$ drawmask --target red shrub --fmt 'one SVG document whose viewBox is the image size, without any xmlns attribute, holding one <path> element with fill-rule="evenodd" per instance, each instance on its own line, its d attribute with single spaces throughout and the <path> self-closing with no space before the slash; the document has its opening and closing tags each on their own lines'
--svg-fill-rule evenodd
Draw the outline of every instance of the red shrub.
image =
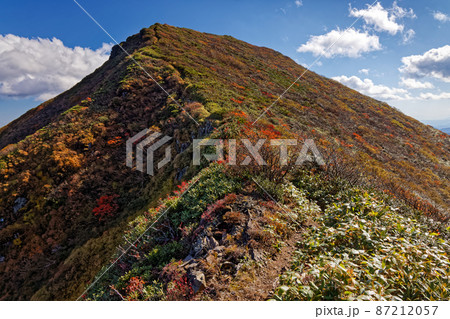
<svg viewBox="0 0 450 319">
<path fill-rule="evenodd" d="M 185 274 L 180 278 L 176 279 L 172 281 L 172 287 L 167 290 L 167 299 L 170 300 L 176 301 L 191 300 L 194 296 L 194 292 L 191 284 L 190 283 L 186 274 Z"/>
<path fill-rule="evenodd" d="M 231 99 L 232 101 L 236 103 L 240 104 L 244 101 L 243 100 L 239 100 L 232 98 Z"/>
<path fill-rule="evenodd" d="M 131 278 L 130 278 L 129 282 L 126 288 L 126 291 L 128 295 L 133 294 L 131 293 L 137 292 L 141 293 L 144 287 L 145 282 L 139 277 L 133 277 Z"/>
<path fill-rule="evenodd" d="M 115 194 L 110 196 L 106 195 L 101 197 L 97 200 L 97 206 L 93 210 L 94 215 L 98 217 L 100 222 L 101 221 L 114 216 L 118 209 L 118 206 L 116 202 L 116 198 L 120 196 Z"/>
<path fill-rule="evenodd" d="M 119 136 L 117 136 L 112 139 L 107 141 L 107 144 L 112 146 L 120 144 L 122 142 L 122 138 Z"/>
</svg>

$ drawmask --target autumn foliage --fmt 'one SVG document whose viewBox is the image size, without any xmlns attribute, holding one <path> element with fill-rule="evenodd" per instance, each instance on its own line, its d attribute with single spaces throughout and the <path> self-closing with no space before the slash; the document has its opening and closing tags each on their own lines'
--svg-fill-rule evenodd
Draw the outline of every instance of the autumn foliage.
<svg viewBox="0 0 450 319">
<path fill-rule="evenodd" d="M 143 287 L 145 282 L 139 277 L 132 277 L 129 281 L 127 288 L 126 286 L 126 291 L 128 295 L 129 295 L 136 292 L 142 292 Z"/>
<path fill-rule="evenodd" d="M 108 218 L 110 218 L 114 216 L 118 209 L 118 205 L 116 202 L 116 198 L 120 197 L 119 196 L 115 194 L 113 195 L 107 195 L 100 197 L 97 201 L 97 206 L 93 210 L 94 215 L 98 217 L 100 222 Z"/>
<path fill-rule="evenodd" d="M 168 289 L 167 294 L 167 299 L 170 300 L 176 301 L 180 301 L 184 300 L 185 301 L 190 300 L 194 297 L 194 292 L 186 274 L 183 275 L 183 276 L 177 279 L 173 280 L 172 285 L 172 287 Z"/>
</svg>

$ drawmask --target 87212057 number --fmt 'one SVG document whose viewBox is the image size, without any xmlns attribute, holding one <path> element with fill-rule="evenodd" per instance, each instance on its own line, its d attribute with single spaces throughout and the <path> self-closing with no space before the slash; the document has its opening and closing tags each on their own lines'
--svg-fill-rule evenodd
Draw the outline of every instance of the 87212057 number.
<svg viewBox="0 0 450 319">
<path fill-rule="evenodd" d="M 432 316 L 436 315 L 437 310 L 439 306 L 421 306 L 376 306 L 376 315 L 391 315 L 396 316 L 394 315 L 407 316 L 426 316 L 430 315 Z"/>
</svg>

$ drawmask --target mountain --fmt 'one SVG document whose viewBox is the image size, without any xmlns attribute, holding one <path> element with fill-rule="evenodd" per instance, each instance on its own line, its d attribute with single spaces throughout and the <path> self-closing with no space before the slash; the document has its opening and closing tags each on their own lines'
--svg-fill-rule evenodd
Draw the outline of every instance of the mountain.
<svg viewBox="0 0 450 319">
<path fill-rule="evenodd" d="M 351 215 L 374 227 L 355 231 L 354 241 L 345 243 L 349 253 L 356 250 L 369 254 L 375 246 L 361 239 L 372 231 L 380 250 L 412 247 L 402 243 L 416 240 L 417 252 L 429 252 L 431 266 L 441 257 L 436 245 L 447 239 L 448 210 L 450 203 L 450 137 L 405 115 L 386 104 L 363 95 L 336 82 L 309 71 L 253 125 L 255 121 L 306 69 L 272 49 L 254 46 L 228 36 L 219 36 L 166 25 L 156 24 L 130 37 L 121 45 L 131 56 L 115 45 L 108 61 L 70 90 L 30 111 L 0 130 L 0 246 L 1 300 L 55 300 L 76 299 L 81 295 L 87 299 L 177 299 L 301 299 L 292 277 L 296 272 L 284 272 L 292 265 L 313 261 L 323 265 L 325 258 L 310 246 L 302 248 L 306 255 L 295 254 L 300 238 L 326 237 L 327 229 L 339 228 L 335 221 L 341 217 L 351 229 Z M 205 137 L 265 139 L 294 138 L 300 140 L 313 139 L 328 160 L 326 166 L 293 170 L 270 167 L 224 168 L 221 163 L 192 165 L 192 139 Z M 171 137 L 172 160 L 152 177 L 126 166 L 126 139 L 148 128 Z M 156 233 L 142 234 L 163 210 L 169 212 L 154 228 Z M 122 259 L 104 277 L 101 270 L 124 251 Z M 444 285 L 432 272 L 423 275 L 437 288 Z M 415 298 L 439 298 L 421 290 Z M 413 218 L 424 234 L 416 237 Z M 334 253 L 333 243 L 327 241 L 328 254 Z M 135 239 L 143 239 L 129 250 L 125 250 Z M 419 279 L 413 289 L 426 289 Z M 275 280 L 283 285 L 273 292 Z M 397 245 L 387 247 L 391 237 Z M 252 287 L 250 278 L 260 278 Z M 326 277 L 326 266 L 321 274 Z"/>
<path fill-rule="evenodd" d="M 450 134 L 450 119 L 444 119 L 442 120 L 432 120 L 426 121 L 423 123 L 430 125 L 439 130 L 448 134 Z"/>
<path fill-rule="evenodd" d="M 433 126 L 433 127 L 441 130 L 446 128 L 450 127 L 450 118 L 446 118 L 448 119 L 434 120 L 422 121 L 426 124 Z"/>
</svg>

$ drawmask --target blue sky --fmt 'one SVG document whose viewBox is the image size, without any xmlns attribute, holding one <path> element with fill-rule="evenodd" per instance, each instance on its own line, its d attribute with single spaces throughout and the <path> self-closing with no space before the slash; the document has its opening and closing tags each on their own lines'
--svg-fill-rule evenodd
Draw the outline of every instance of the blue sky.
<svg viewBox="0 0 450 319">
<path fill-rule="evenodd" d="M 364 93 L 389 103 L 407 114 L 424 121 L 450 119 L 450 45 L 449 41 L 450 27 L 450 1 L 440 0 L 379 1 L 371 7 L 372 1 L 309 0 L 297 1 L 240 0 L 214 1 L 147 1 L 139 0 L 117 1 L 77 0 L 81 5 L 94 16 L 113 37 L 120 41 L 157 22 L 218 34 L 227 34 L 256 45 L 270 47 L 292 58 L 302 65 L 309 66 L 317 59 L 321 52 L 325 52 L 318 63 L 311 66 L 312 70 L 322 75 L 333 78 Z M 0 34 L 0 127 L 41 102 L 70 87 L 101 64 L 107 57 L 111 39 L 71 0 L 49 1 L 18 0 L 1 3 Z M 334 40 L 338 40 L 330 50 L 324 51 Z"/>
</svg>

